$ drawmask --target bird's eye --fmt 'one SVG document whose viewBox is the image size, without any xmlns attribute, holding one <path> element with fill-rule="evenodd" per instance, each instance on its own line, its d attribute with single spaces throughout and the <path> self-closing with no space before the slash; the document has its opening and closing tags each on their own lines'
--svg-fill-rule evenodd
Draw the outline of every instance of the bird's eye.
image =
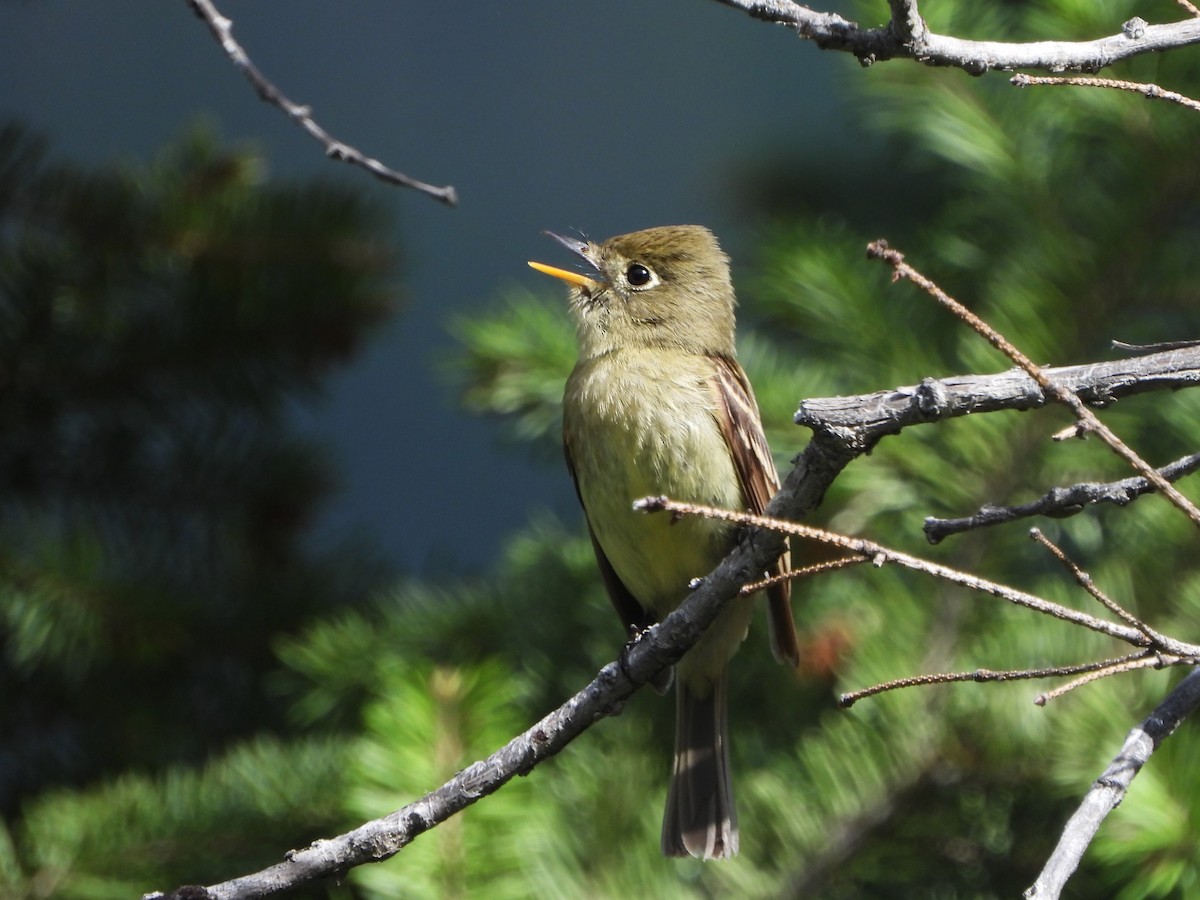
<svg viewBox="0 0 1200 900">
<path fill-rule="evenodd" d="M 633 263 L 628 266 L 625 274 L 628 282 L 632 287 L 642 287 L 646 285 L 651 281 L 652 275 L 649 269 L 640 263 Z"/>
</svg>

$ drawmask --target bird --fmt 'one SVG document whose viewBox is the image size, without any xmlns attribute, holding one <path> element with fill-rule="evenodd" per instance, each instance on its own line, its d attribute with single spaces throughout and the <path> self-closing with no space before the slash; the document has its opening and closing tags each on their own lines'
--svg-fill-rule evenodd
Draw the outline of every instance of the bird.
<svg viewBox="0 0 1200 900">
<path fill-rule="evenodd" d="M 728 259 L 711 230 L 695 224 L 647 228 L 598 242 L 545 232 L 583 260 L 586 273 L 530 261 L 529 265 L 570 285 L 570 310 L 576 329 L 579 358 L 564 387 L 563 440 L 567 463 L 586 519 L 602 580 L 612 603 L 629 632 L 635 634 L 666 617 L 689 593 L 692 580 L 711 571 L 737 542 L 737 527 L 711 519 L 654 517 L 633 512 L 632 501 L 652 495 L 761 514 L 779 484 L 749 380 L 737 360 L 735 346 L 735 297 Z M 662 827 L 661 850 L 667 857 L 729 858 L 739 851 L 739 834 L 730 773 L 727 689 L 729 661 L 745 637 L 752 615 L 753 597 L 733 597 L 698 642 L 675 665 L 676 724 L 673 763 Z M 772 649 L 777 659 L 796 667 L 799 651 L 787 580 L 767 588 Z M 787 571 L 786 553 L 771 572 Z"/>
</svg>

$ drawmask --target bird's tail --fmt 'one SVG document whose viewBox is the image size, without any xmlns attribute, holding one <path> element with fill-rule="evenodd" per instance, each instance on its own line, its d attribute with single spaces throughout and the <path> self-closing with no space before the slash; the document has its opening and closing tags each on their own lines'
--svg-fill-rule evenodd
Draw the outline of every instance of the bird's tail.
<svg viewBox="0 0 1200 900">
<path fill-rule="evenodd" d="M 709 859 L 730 857 L 738 853 L 738 831 L 730 777 L 728 741 L 726 689 L 726 672 L 722 673 L 706 696 L 692 689 L 684 678 L 676 677 L 676 727 L 674 765 L 668 792 L 662 832 L 662 851 L 667 856 L 693 856 Z"/>
</svg>

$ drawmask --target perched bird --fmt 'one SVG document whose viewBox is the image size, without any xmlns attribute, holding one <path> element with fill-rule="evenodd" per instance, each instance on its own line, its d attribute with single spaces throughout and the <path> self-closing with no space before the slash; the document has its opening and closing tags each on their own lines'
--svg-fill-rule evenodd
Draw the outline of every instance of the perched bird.
<svg viewBox="0 0 1200 900">
<path fill-rule="evenodd" d="M 737 529 L 711 519 L 646 516 L 631 510 L 633 500 L 651 495 L 761 513 L 779 482 L 763 433 L 758 408 L 747 377 L 735 357 L 735 299 L 727 257 L 707 228 L 686 225 L 650 228 L 597 243 L 550 234 L 588 264 L 587 275 L 531 261 L 532 268 L 569 282 L 580 357 L 566 384 L 563 403 L 565 453 L 590 530 L 601 575 L 614 606 L 627 628 L 640 630 L 666 617 L 689 594 L 689 581 L 712 570 L 734 545 Z M 667 856 L 730 857 L 738 851 L 738 830 L 730 780 L 726 690 L 728 662 L 744 638 L 752 613 L 751 597 L 732 599 L 701 639 L 675 666 L 676 728 L 674 763 L 663 824 L 662 849 Z M 777 658 L 796 666 L 799 652 L 786 581 L 769 589 L 772 646 Z"/>
</svg>

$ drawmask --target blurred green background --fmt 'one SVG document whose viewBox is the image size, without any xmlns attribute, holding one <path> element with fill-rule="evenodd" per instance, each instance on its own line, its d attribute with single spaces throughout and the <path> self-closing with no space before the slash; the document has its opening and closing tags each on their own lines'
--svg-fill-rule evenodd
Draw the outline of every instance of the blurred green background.
<svg viewBox="0 0 1200 900">
<path fill-rule="evenodd" d="M 455 211 L 333 165 L 243 84 L 185 4 L 0 3 L 0 75 L 6 84 L 0 165 L 0 897 L 109 898 L 233 877 L 420 796 L 557 705 L 618 652 L 623 636 L 603 594 L 558 449 L 558 395 L 575 353 L 561 293 L 522 266 L 554 251 L 536 232 L 579 225 L 595 237 L 669 221 L 711 224 L 733 254 L 742 312 L 741 349 L 781 468 L 806 440 L 789 418 L 802 397 L 873 391 L 935 375 L 1002 370 L 1006 362 L 863 252 L 880 235 L 1041 362 L 1067 364 L 1108 357 L 1110 343 L 1195 337 L 1200 196 L 1194 113 L 1115 92 L 1011 88 L 1006 80 L 890 62 L 868 70 L 712 3 L 510 4 L 481 13 L 359 5 L 223 5 L 259 66 L 337 135 L 419 178 L 457 184 L 464 205 Z M 773 664 L 757 628 L 735 661 L 730 702 L 743 855 L 726 865 L 661 859 L 656 839 L 669 762 L 671 699 L 641 694 L 564 753 L 381 864 L 305 891 L 316 897 L 1013 897 L 1032 881 L 1080 794 L 1178 675 L 1148 672 L 1095 684 L 1039 710 L 1036 684 L 964 685 L 887 695 L 838 712 L 837 693 L 914 672 L 1065 664 L 1119 653 L 1108 641 L 911 574 L 863 567 L 800 587 L 796 604 L 808 661 L 795 675 Z M 921 519 L 1031 498 L 1050 486 L 1128 474 L 1097 442 L 1050 442 L 1069 416 L 1055 409 L 967 418 L 890 438 L 843 473 L 817 519 L 1080 607 L 1088 603 L 1017 525 L 925 546 Z M 1193 820 L 1200 782 L 1190 723 L 1161 748 L 1095 841 L 1070 889 L 1078 897 L 1200 897 Z M 1042 524 L 1112 595 L 1167 633 L 1193 641 L 1199 601 L 1193 537 L 1181 515 L 1154 499 Z M 1131 15 L 1167 21 L 1178 7 L 1061 0 L 988 6 L 944 1 L 924 10 L 935 30 L 988 40 L 1083 39 L 1111 33 Z M 1187 392 L 1124 400 L 1104 417 L 1155 465 L 1200 444 L 1199 400 Z M 1133 60 L 1110 73 L 1200 94 L 1194 52 Z M 864 3 L 844 10 L 876 25 L 886 9 Z"/>
</svg>

